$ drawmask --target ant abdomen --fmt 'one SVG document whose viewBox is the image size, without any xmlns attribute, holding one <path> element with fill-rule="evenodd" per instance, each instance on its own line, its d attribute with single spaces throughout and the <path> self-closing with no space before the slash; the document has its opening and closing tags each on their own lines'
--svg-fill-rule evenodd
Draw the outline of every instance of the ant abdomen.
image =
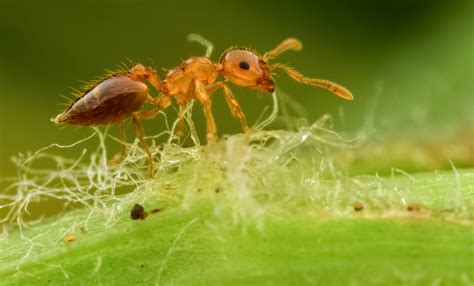
<svg viewBox="0 0 474 286">
<path fill-rule="evenodd" d="M 119 122 L 130 116 L 134 112 L 138 111 L 144 103 L 148 94 L 148 89 L 145 83 L 131 79 L 128 75 L 115 75 L 104 80 L 85 92 L 83 96 L 78 98 L 65 112 L 57 116 L 54 121 L 57 123 L 65 123 L 83 126 L 88 126 L 105 125 Z"/>
</svg>

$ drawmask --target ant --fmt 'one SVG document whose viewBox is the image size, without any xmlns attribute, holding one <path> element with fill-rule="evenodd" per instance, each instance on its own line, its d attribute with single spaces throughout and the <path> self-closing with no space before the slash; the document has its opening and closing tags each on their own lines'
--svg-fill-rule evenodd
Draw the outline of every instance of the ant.
<svg viewBox="0 0 474 286">
<path fill-rule="evenodd" d="M 348 100 L 354 99 L 351 92 L 339 85 L 327 80 L 308 78 L 289 66 L 279 63 L 269 65 L 268 61 L 273 59 L 285 51 L 292 50 L 298 51 L 302 49 L 302 43 L 294 38 L 289 38 L 280 43 L 277 47 L 261 56 L 256 52 L 244 47 L 233 47 L 226 50 L 221 56 L 218 63 L 214 63 L 209 59 L 213 48 L 212 44 L 199 36 L 191 34 L 187 39 L 199 42 L 208 48 L 205 57 L 192 57 L 182 62 L 181 65 L 168 71 L 165 78 L 161 84 L 161 93 L 156 100 L 156 105 L 161 109 L 167 108 L 171 103 L 170 98 L 174 97 L 179 106 L 179 122 L 182 122 L 183 112 L 187 103 L 194 99 L 199 100 L 202 104 L 207 124 L 207 136 L 208 142 L 214 142 L 217 130 L 211 110 L 212 101 L 211 95 L 218 90 L 223 89 L 226 102 L 234 116 L 240 120 L 244 132 L 248 133 L 250 130 L 240 106 L 226 82 L 229 81 L 236 85 L 273 93 L 275 86 L 272 76 L 272 70 L 279 69 L 285 71 L 291 78 L 299 82 L 327 89 L 336 95 Z M 223 81 L 215 81 L 219 75 L 223 77 Z"/>
<path fill-rule="evenodd" d="M 327 89 L 336 95 L 348 100 L 354 99 L 351 92 L 339 85 L 327 80 L 308 78 L 289 66 L 278 63 L 269 66 L 268 62 L 284 52 L 290 50 L 298 51 L 302 49 L 302 44 L 299 40 L 292 38 L 286 39 L 275 48 L 261 56 L 256 52 L 244 47 L 233 47 L 226 50 L 221 56 L 218 63 L 213 63 L 210 58 L 213 47 L 209 42 L 196 35 L 190 35 L 189 39 L 199 42 L 208 48 L 205 56 L 189 58 L 176 67 L 167 72 L 165 79 L 161 81 L 156 71 L 141 64 L 137 64 L 128 71 L 113 73 L 91 85 L 70 105 L 66 111 L 58 115 L 53 121 L 59 124 L 70 124 L 84 126 L 108 125 L 115 123 L 119 123 L 121 141 L 125 142 L 124 120 L 132 116 L 132 123 L 137 137 L 148 158 L 148 176 L 153 178 L 153 155 L 144 138 L 144 131 L 138 119 L 153 119 L 159 111 L 168 108 L 174 98 L 180 107 L 178 120 L 182 123 L 185 107 L 191 100 L 196 99 L 201 102 L 206 120 L 208 142 L 214 142 L 217 131 L 211 108 L 212 102 L 211 95 L 218 90 L 223 89 L 226 101 L 233 115 L 239 119 L 243 129 L 246 133 L 250 132 L 245 116 L 238 102 L 225 82 L 229 81 L 237 85 L 263 91 L 274 92 L 275 86 L 272 76 L 272 70 L 279 69 L 285 71 L 289 77 L 299 82 Z M 146 81 L 161 93 L 155 99 L 149 95 Z M 154 109 L 139 111 L 145 102 L 155 105 Z M 126 148 L 123 144 L 120 155 L 115 161 L 119 162 L 126 156 Z M 216 81 L 219 75 L 223 77 L 223 81 Z"/>
</svg>

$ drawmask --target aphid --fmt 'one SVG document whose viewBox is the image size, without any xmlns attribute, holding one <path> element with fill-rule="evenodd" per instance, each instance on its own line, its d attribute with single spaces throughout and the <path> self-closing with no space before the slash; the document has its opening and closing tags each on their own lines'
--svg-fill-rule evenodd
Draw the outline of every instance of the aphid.
<svg viewBox="0 0 474 286">
<path fill-rule="evenodd" d="M 197 99 L 202 104 L 207 124 L 207 133 L 208 141 L 213 141 L 216 134 L 216 125 L 211 110 L 212 100 L 211 95 L 218 90 L 223 89 L 226 101 L 233 115 L 239 119 L 244 131 L 248 132 L 249 128 L 244 114 L 238 102 L 226 84 L 227 80 L 237 85 L 263 91 L 274 92 L 275 86 L 272 76 L 272 71 L 279 69 L 283 70 L 293 79 L 299 82 L 327 89 L 336 95 L 348 100 L 354 99 L 351 92 L 339 85 L 327 80 L 315 79 L 306 77 L 294 69 L 280 63 L 269 65 L 268 62 L 287 50 L 302 50 L 302 45 L 299 40 L 292 38 L 286 39 L 274 49 L 261 56 L 256 52 L 242 47 L 234 47 L 225 51 L 221 56 L 218 63 L 213 63 L 209 58 L 212 44 L 193 34 L 193 40 L 197 40 L 208 47 L 208 54 L 203 57 L 192 57 L 186 60 L 179 66 L 168 71 L 161 85 L 162 94 L 155 100 L 159 108 L 166 108 L 170 103 L 170 97 L 174 97 L 180 107 L 179 118 L 182 122 L 182 112 L 187 103 L 193 99 Z M 216 81 L 219 75 L 224 77 L 224 81 Z"/>
<path fill-rule="evenodd" d="M 58 124 L 70 124 L 82 126 L 97 126 L 118 123 L 120 127 L 121 141 L 125 141 L 124 119 L 132 116 L 132 123 L 141 145 L 147 155 L 149 163 L 148 172 L 149 177 L 153 177 L 153 158 L 152 153 L 144 138 L 144 132 L 138 118 L 150 119 L 154 118 L 158 112 L 158 108 L 144 111 L 138 111 L 146 101 L 155 104 L 155 100 L 149 95 L 147 85 L 143 82 L 147 81 L 157 89 L 161 89 L 160 81 L 155 70 L 138 64 L 126 72 L 117 72 L 94 84 L 90 88 L 85 90 L 68 108 L 66 111 L 58 115 L 53 121 Z M 121 152 L 114 162 L 119 162 L 126 156 L 126 147 L 122 144 Z"/>
</svg>

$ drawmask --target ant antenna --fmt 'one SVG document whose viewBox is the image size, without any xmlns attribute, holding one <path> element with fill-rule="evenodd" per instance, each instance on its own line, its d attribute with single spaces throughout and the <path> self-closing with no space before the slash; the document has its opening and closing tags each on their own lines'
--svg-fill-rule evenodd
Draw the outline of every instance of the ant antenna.
<svg viewBox="0 0 474 286">
<path fill-rule="evenodd" d="M 277 47 L 270 51 L 265 53 L 262 58 L 266 61 L 270 60 L 275 58 L 282 53 L 288 50 L 292 50 L 297 51 L 301 50 L 303 46 L 301 42 L 297 39 L 293 38 L 288 38 L 278 45 Z"/>
<path fill-rule="evenodd" d="M 206 47 L 206 50 L 205 57 L 210 58 L 211 55 L 213 50 L 213 44 L 201 36 L 197 34 L 190 34 L 187 36 L 187 40 L 190 42 L 196 42 Z"/>
<path fill-rule="evenodd" d="M 277 63 L 272 65 L 272 69 L 281 69 L 286 72 L 289 77 L 298 82 L 314 86 L 323 88 L 344 99 L 349 100 L 353 100 L 353 95 L 349 90 L 342 86 L 336 83 L 327 80 L 310 78 L 303 75 L 299 72 L 292 68 L 283 64 Z"/>
</svg>

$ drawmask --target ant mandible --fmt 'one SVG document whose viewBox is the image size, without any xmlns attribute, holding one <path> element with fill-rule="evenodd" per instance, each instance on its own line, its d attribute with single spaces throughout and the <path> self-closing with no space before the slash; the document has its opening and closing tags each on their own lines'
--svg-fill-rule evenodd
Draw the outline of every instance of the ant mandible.
<svg viewBox="0 0 474 286">
<path fill-rule="evenodd" d="M 196 35 L 191 35 L 190 39 L 200 42 L 207 47 L 206 57 L 192 57 L 186 60 L 179 66 L 168 71 L 164 80 L 160 81 L 158 74 L 154 69 L 137 64 L 128 71 L 113 73 L 88 87 L 66 110 L 54 119 L 54 123 L 87 126 L 109 125 L 115 123 L 119 123 L 121 141 L 125 142 L 124 120 L 132 116 L 132 123 L 137 137 L 148 158 L 148 176 L 153 178 L 153 155 L 144 138 L 144 131 L 138 119 L 153 119 L 159 111 L 165 109 L 171 105 L 171 99 L 174 98 L 180 107 L 179 112 L 179 121 L 182 121 L 184 108 L 191 100 L 196 99 L 201 102 L 206 120 L 208 142 L 214 142 L 217 130 L 211 110 L 212 101 L 211 95 L 218 90 L 223 89 L 226 101 L 233 115 L 239 119 L 244 132 L 250 131 L 240 105 L 225 82 L 229 81 L 237 85 L 263 91 L 274 92 L 275 86 L 272 77 L 272 70 L 279 69 L 284 71 L 293 79 L 302 83 L 324 88 L 338 96 L 351 101 L 354 97 L 346 88 L 327 80 L 308 78 L 292 68 L 280 63 L 269 65 L 268 62 L 284 52 L 290 50 L 302 50 L 302 45 L 299 40 L 292 38 L 286 39 L 275 48 L 261 56 L 256 52 L 244 47 L 233 47 L 225 51 L 221 56 L 218 63 L 213 63 L 209 58 L 213 48 L 210 43 Z M 155 99 L 150 96 L 148 92 L 147 81 L 156 89 L 162 93 Z M 156 105 L 152 110 L 139 111 L 145 102 Z M 126 148 L 123 144 L 120 155 L 115 161 L 119 162 L 126 156 Z M 224 77 L 224 81 L 216 81 L 219 75 Z"/>
</svg>

